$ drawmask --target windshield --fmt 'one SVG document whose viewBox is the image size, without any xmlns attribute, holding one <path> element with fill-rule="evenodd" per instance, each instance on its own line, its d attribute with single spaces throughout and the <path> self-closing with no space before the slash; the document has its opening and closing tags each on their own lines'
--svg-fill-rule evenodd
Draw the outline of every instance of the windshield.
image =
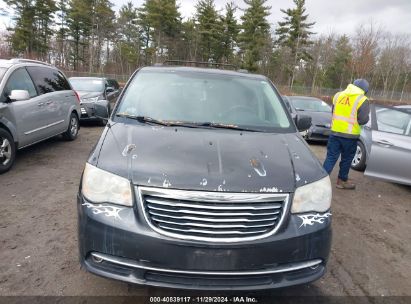
<svg viewBox="0 0 411 304">
<path fill-rule="evenodd" d="M 328 104 L 321 100 L 312 98 L 293 98 L 295 97 L 291 98 L 290 99 L 295 109 L 298 110 L 310 111 L 319 112 L 331 112 L 332 110 L 330 106 Z"/>
<path fill-rule="evenodd" d="M 6 73 L 7 69 L 8 68 L 1 68 L 0 66 L 0 84 L 2 80 L 5 73 Z"/>
<path fill-rule="evenodd" d="M 72 86 L 75 91 L 98 92 L 100 92 L 104 91 L 104 81 L 100 79 L 79 78 L 70 78 L 69 80 Z"/>
<path fill-rule="evenodd" d="M 117 111 L 117 115 L 141 116 L 163 121 L 222 124 L 222 125 L 242 127 L 262 131 L 295 131 L 291 126 L 285 110 L 270 83 L 264 80 L 235 76 L 219 75 L 208 73 L 191 72 L 140 71 L 128 86 Z"/>
</svg>

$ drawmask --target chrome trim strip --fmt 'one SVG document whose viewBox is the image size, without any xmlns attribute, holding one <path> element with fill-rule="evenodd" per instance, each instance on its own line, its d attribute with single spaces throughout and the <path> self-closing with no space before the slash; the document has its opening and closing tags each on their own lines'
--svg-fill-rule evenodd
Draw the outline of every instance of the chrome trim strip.
<svg viewBox="0 0 411 304">
<path fill-rule="evenodd" d="M 215 229 L 222 228 L 263 228 L 263 227 L 267 228 L 267 226 L 274 225 L 275 223 L 276 222 L 271 222 L 268 224 L 245 225 L 235 224 L 231 225 L 227 224 L 220 225 L 222 224 L 210 224 L 194 223 L 180 222 L 168 220 L 164 220 L 155 216 L 152 218 L 156 221 L 161 223 L 174 225 L 181 226 L 191 226 L 209 228 L 217 228 Z"/>
<path fill-rule="evenodd" d="M 322 259 L 317 259 L 305 262 L 291 263 L 284 265 L 267 269 L 261 270 L 239 271 L 203 271 L 187 270 L 167 269 L 147 266 L 141 265 L 134 261 L 127 260 L 125 259 L 104 254 L 92 252 L 91 255 L 99 259 L 116 264 L 125 266 L 135 268 L 151 271 L 155 271 L 168 273 L 183 274 L 203 275 L 224 276 L 236 276 L 259 275 L 273 274 L 277 273 L 288 272 L 302 269 L 316 266 L 322 263 Z"/>
<path fill-rule="evenodd" d="M 26 135 L 29 135 L 36 132 L 43 130 L 56 125 L 60 124 L 64 122 L 64 120 L 60 120 L 60 121 L 55 122 L 51 124 L 49 124 L 45 126 L 23 133 Z"/>
<path fill-rule="evenodd" d="M 159 234 L 178 239 L 217 243 L 247 242 L 265 238 L 273 235 L 281 228 L 286 216 L 289 212 L 289 194 L 285 193 L 241 193 L 219 192 L 196 191 L 156 188 L 135 186 L 135 188 L 141 208 L 143 211 L 143 215 L 149 227 Z M 244 202 L 284 202 L 281 216 L 274 229 L 266 233 L 261 234 L 257 236 L 243 237 L 236 237 L 218 238 L 194 236 L 188 236 L 177 233 L 168 232 L 158 228 L 151 222 L 143 201 L 143 194 L 167 198 L 203 202 L 239 202 L 237 203 Z"/>
<path fill-rule="evenodd" d="M 163 188 L 141 187 L 136 187 L 147 195 L 151 195 L 165 198 L 174 199 L 203 202 L 230 202 L 228 203 L 237 202 L 268 202 L 283 201 L 289 195 L 284 193 L 242 193 L 220 192 L 193 191 L 189 190 L 182 190 Z"/>
<path fill-rule="evenodd" d="M 239 216 L 267 216 L 279 214 L 280 211 L 269 212 L 259 213 L 244 213 L 246 212 L 231 213 L 223 212 L 219 213 L 207 212 L 197 211 L 185 209 L 181 209 L 177 210 L 161 208 L 153 206 L 149 206 L 149 209 L 173 213 L 180 213 L 187 214 L 212 216 L 221 217 L 226 216 L 230 217 Z"/>
<path fill-rule="evenodd" d="M 252 220 L 243 218 L 229 218 L 231 219 L 223 218 L 219 219 L 211 218 L 207 218 L 203 217 L 201 218 L 190 216 L 175 216 L 167 215 L 168 218 L 178 219 L 185 220 L 190 220 L 206 222 L 218 223 L 233 222 L 251 222 L 249 223 L 256 222 L 262 222 L 273 221 L 278 219 L 278 216 L 276 216 L 268 218 L 260 219 L 256 219 Z M 153 211 L 149 211 L 149 213 L 155 216 L 165 217 L 163 214 L 157 213 Z"/>
<path fill-rule="evenodd" d="M 277 204 L 277 206 L 248 206 L 250 205 L 244 206 L 206 206 L 196 205 L 188 203 L 177 203 L 166 201 L 162 201 L 155 199 L 150 198 L 146 199 L 146 201 L 151 204 L 161 205 L 175 207 L 182 207 L 200 209 L 222 210 L 263 210 L 276 208 L 278 209 L 282 208 L 281 204 Z"/>
<path fill-rule="evenodd" d="M 159 223 L 159 227 L 175 231 L 179 231 L 184 233 L 189 232 L 197 233 L 202 234 L 216 234 L 214 235 L 224 234 L 243 235 L 247 235 L 266 232 L 266 231 L 270 229 L 265 229 L 254 231 L 250 231 L 244 232 L 236 230 L 216 231 L 207 230 L 199 229 L 183 229 L 168 227 Z"/>
</svg>

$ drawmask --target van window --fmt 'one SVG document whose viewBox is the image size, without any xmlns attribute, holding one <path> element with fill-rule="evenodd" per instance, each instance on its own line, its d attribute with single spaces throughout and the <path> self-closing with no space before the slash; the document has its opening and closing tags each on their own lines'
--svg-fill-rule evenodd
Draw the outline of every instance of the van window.
<svg viewBox="0 0 411 304">
<path fill-rule="evenodd" d="M 3 93 L 1 97 L 1 101 L 4 102 L 6 101 L 12 90 L 24 90 L 28 91 L 29 95 L 31 98 L 37 96 L 37 93 L 34 85 L 29 75 L 25 69 L 26 68 L 19 68 L 11 74 L 5 86 Z"/>
<path fill-rule="evenodd" d="M 70 86 L 67 81 L 65 77 L 58 71 L 50 68 L 38 67 L 26 67 L 29 73 L 33 80 L 40 95 L 56 91 L 71 90 Z"/>
</svg>

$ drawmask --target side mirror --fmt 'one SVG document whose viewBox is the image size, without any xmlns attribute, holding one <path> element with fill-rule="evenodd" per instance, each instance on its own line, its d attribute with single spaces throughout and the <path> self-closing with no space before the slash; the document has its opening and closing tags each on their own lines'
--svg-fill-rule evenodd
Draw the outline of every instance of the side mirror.
<svg viewBox="0 0 411 304">
<path fill-rule="evenodd" d="M 300 115 L 297 115 L 295 119 L 296 121 L 296 125 L 299 132 L 302 132 L 307 130 L 311 127 L 312 123 L 312 119 L 310 116 L 306 115 Z"/>
<path fill-rule="evenodd" d="M 26 90 L 12 90 L 9 96 L 9 99 L 12 101 L 21 101 L 30 99 L 30 96 L 28 91 Z"/>
<path fill-rule="evenodd" d="M 107 87 L 106 90 L 107 93 L 111 93 L 115 91 L 113 87 Z"/>
</svg>

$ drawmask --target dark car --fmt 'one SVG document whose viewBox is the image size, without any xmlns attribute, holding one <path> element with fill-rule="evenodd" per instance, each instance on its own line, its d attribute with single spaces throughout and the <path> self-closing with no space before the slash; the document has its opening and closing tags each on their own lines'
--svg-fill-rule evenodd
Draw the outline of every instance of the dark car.
<svg viewBox="0 0 411 304">
<path fill-rule="evenodd" d="M 395 106 L 395 108 L 400 109 L 409 113 L 411 113 L 411 105 L 397 105 L 399 106 Z"/>
<path fill-rule="evenodd" d="M 104 124 L 111 113 L 112 106 L 116 100 L 119 94 L 119 90 L 111 86 L 106 78 L 92 77 L 72 77 L 68 79 L 73 87 L 80 97 L 81 113 L 80 121 L 98 121 Z"/>
<path fill-rule="evenodd" d="M 312 119 L 312 125 L 309 130 L 302 133 L 305 139 L 315 141 L 327 141 L 330 134 L 331 123 L 332 119 L 332 110 L 330 106 L 325 102 L 319 99 L 311 97 L 297 96 L 283 96 L 289 110 L 292 115 L 295 115 L 303 113 L 310 116 Z"/>
<path fill-rule="evenodd" d="M 142 68 L 135 73 L 124 89 L 101 137 L 87 161 L 78 193 L 78 217 L 80 260 L 85 269 L 97 275 L 138 284 L 189 289 L 232 290 L 277 288 L 314 281 L 324 274 L 331 243 L 331 188 L 330 179 L 299 133 L 278 92 L 268 78 L 262 76 L 223 70 L 163 66 Z M 300 131 L 310 127 L 310 117 L 300 116 L 296 120 Z"/>
<path fill-rule="evenodd" d="M 113 89 L 112 95 L 116 100 L 118 96 L 119 96 L 121 92 L 121 88 L 117 80 L 113 79 L 107 79 L 107 83 L 108 87 Z"/>
</svg>

